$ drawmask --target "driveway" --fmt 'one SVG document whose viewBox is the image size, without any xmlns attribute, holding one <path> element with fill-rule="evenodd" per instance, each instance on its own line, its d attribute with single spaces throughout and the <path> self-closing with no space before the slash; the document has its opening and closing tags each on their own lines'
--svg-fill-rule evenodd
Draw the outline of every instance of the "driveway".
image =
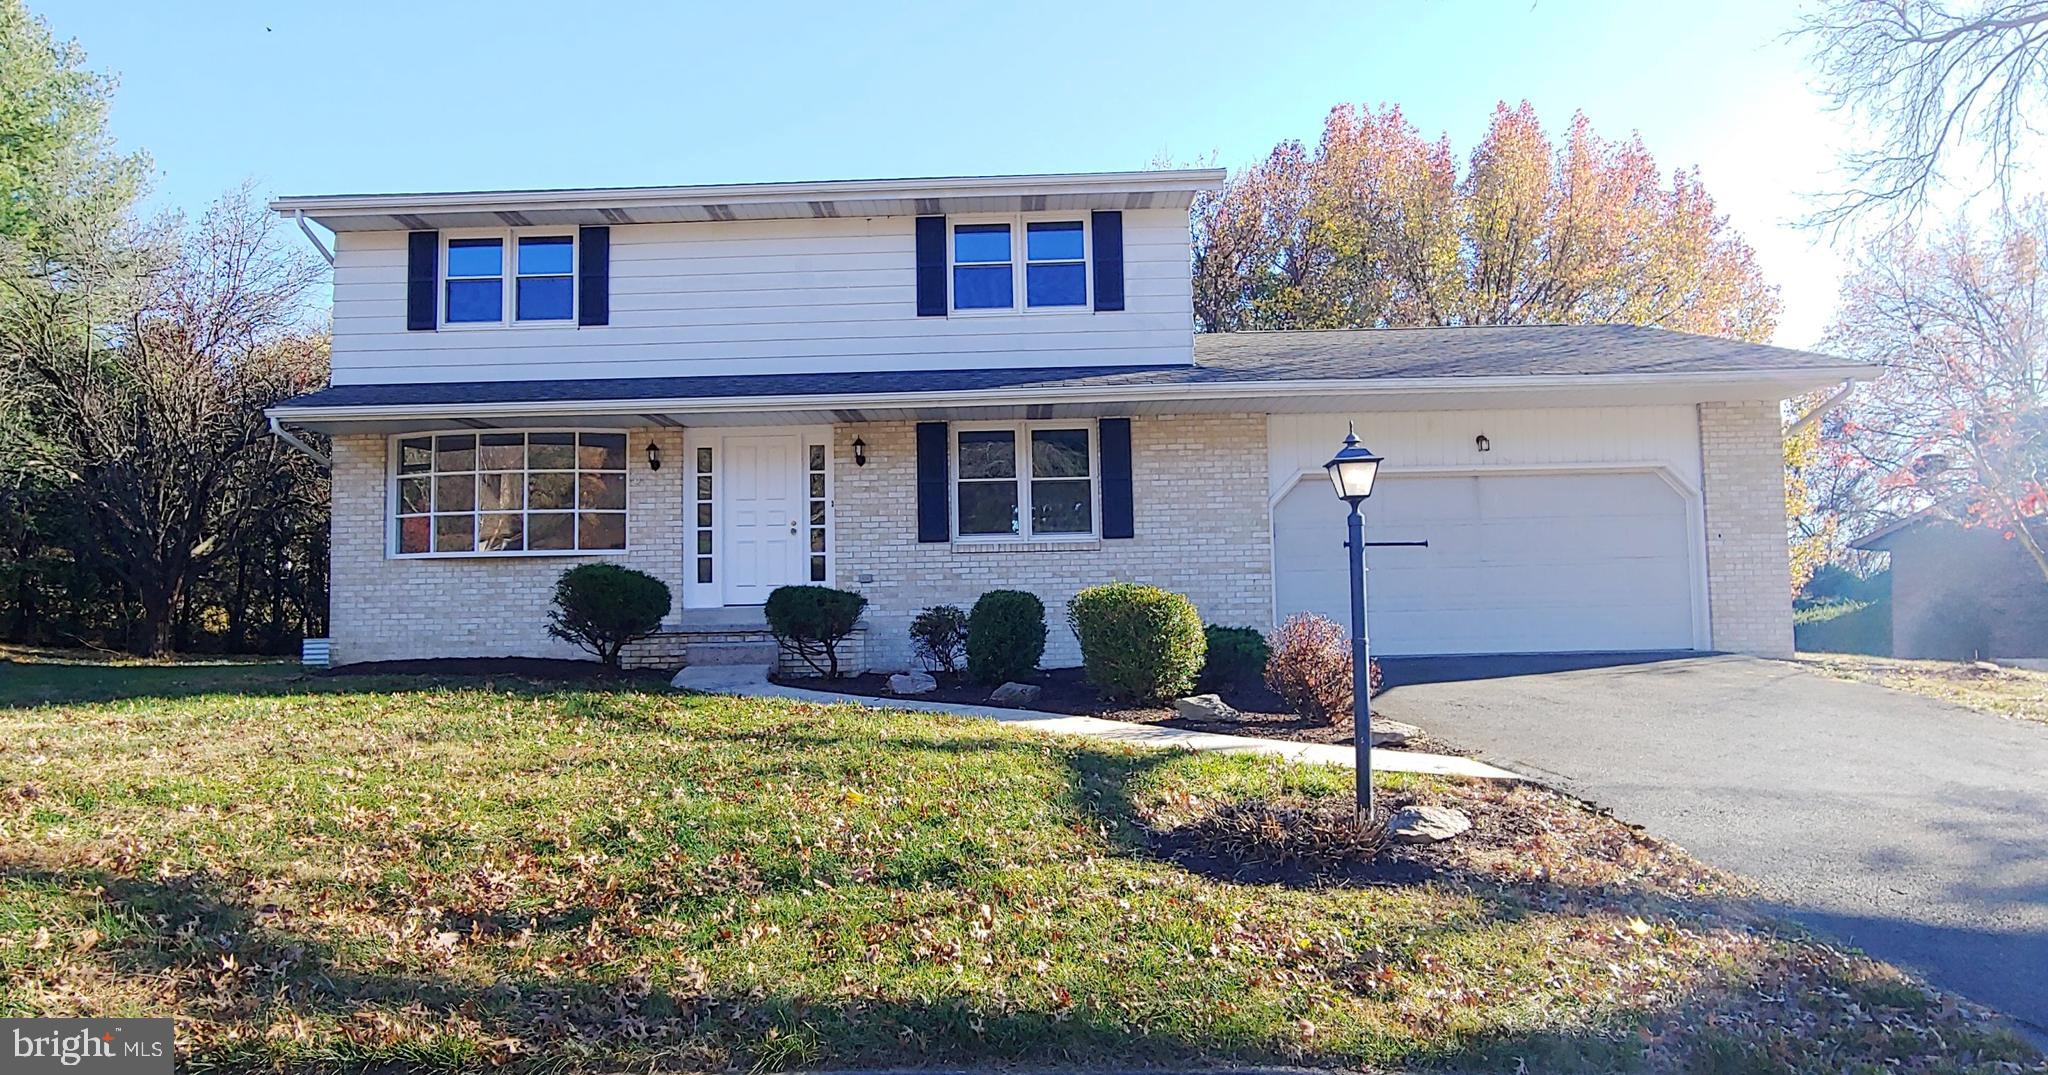
<svg viewBox="0 0 2048 1075">
<path fill-rule="evenodd" d="M 1390 684 L 1375 711 L 1416 724 L 1483 757 L 1592 800 L 1720 866 L 1753 878 L 1786 915 L 2021 1020 L 2039 1035 L 2048 1029 L 2048 727 L 1975 712 L 1885 687 L 1827 679 L 1793 663 L 1731 656 L 1672 658 L 1391 658 L 1381 661 Z"/>
</svg>

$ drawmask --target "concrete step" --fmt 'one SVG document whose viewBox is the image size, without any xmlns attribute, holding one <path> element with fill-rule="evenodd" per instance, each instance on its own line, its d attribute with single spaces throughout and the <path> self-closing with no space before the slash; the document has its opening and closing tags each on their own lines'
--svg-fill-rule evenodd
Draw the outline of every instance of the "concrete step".
<svg viewBox="0 0 2048 1075">
<path fill-rule="evenodd" d="M 727 664 L 723 665 L 705 665 L 686 667 L 677 673 L 672 680 L 672 687 L 711 693 L 733 693 L 748 694 L 757 693 L 768 685 L 769 676 L 773 666 L 769 664 Z"/>
<path fill-rule="evenodd" d="M 684 656 L 685 664 L 692 666 L 740 665 L 775 665 L 779 656 L 779 647 L 773 640 L 761 641 L 693 642 L 686 645 Z"/>
</svg>

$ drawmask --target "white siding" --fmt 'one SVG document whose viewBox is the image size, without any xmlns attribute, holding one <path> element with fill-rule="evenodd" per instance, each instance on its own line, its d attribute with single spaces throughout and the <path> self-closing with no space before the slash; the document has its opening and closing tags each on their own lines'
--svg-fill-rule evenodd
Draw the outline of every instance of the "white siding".
<svg viewBox="0 0 2048 1075">
<path fill-rule="evenodd" d="M 346 232 L 336 235 L 333 378 L 335 384 L 1081 365 L 1172 364 L 1192 362 L 1188 232 L 1186 210 L 1125 211 L 1126 311 L 1032 311 L 919 318 L 915 313 L 913 218 L 907 217 L 754 221 L 613 226 L 610 325 L 594 327 L 491 326 L 411 333 L 405 329 L 406 236 L 404 232 Z"/>
</svg>

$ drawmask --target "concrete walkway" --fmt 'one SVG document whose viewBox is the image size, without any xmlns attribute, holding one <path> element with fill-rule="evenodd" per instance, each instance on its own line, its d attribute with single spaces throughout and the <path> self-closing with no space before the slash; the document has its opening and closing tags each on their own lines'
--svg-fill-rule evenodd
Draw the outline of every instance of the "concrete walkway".
<svg viewBox="0 0 2048 1075">
<path fill-rule="evenodd" d="M 1346 745 L 1308 743 L 1201 732 L 1098 718 L 987 706 L 865 696 L 799 689 L 771 683 L 766 666 L 743 665 L 686 667 L 673 679 L 673 686 L 687 690 L 752 697 L 770 697 L 824 704 L 850 704 L 872 708 L 936 713 L 993 720 L 1051 734 L 1074 735 L 1144 747 L 1273 755 L 1293 762 L 1353 766 L 1354 750 Z M 1522 779 L 1518 774 L 1470 758 L 1376 748 L 1371 752 L 1374 770 L 1481 779 Z"/>
</svg>

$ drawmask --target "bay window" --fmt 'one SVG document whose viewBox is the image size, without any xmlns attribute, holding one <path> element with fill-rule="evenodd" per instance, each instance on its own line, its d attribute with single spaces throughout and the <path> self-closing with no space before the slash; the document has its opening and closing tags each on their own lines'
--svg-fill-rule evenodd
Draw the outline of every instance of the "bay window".
<svg viewBox="0 0 2048 1075">
<path fill-rule="evenodd" d="M 626 433 L 595 431 L 540 431 L 405 435 L 394 439 L 393 556 L 544 554 L 617 551 L 626 548 Z"/>
</svg>

